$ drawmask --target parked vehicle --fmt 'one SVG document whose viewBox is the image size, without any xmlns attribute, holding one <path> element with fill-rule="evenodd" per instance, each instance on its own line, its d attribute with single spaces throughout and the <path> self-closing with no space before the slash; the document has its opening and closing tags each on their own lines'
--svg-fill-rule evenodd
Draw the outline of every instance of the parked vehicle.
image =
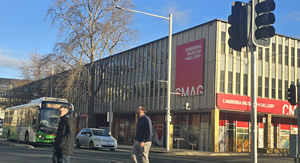
<svg viewBox="0 0 300 163">
<path fill-rule="evenodd" d="M 113 152 L 116 148 L 117 150 L 117 143 L 116 139 L 103 129 L 91 128 L 83 128 L 76 137 L 75 141 L 76 143 L 76 147 L 79 148 L 82 146 L 88 147 L 91 149 L 109 149 Z"/>
</svg>

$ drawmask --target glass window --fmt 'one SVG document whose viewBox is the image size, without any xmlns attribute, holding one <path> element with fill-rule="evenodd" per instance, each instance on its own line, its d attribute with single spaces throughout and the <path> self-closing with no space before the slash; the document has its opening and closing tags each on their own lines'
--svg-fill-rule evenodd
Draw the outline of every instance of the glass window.
<svg viewBox="0 0 300 163">
<path fill-rule="evenodd" d="M 236 73 L 236 94 L 240 94 L 240 73 Z"/>
<path fill-rule="evenodd" d="M 276 81 L 273 77 L 272 79 L 272 98 L 275 98 L 276 97 L 275 92 L 275 87 Z"/>
<path fill-rule="evenodd" d="M 229 71 L 228 72 L 228 93 L 232 93 L 233 91 L 232 92 L 233 80 L 233 73 Z"/>
<path fill-rule="evenodd" d="M 288 57 L 288 52 L 289 54 L 288 50 L 288 46 L 285 46 L 285 65 L 288 65 L 289 62 Z"/>
<path fill-rule="evenodd" d="M 248 95 L 248 76 L 249 75 L 245 74 L 244 75 L 243 84 L 244 82 L 243 87 L 243 95 Z"/>
<path fill-rule="evenodd" d="M 229 54 L 233 55 L 233 49 L 231 48 L 229 48 Z"/>
<path fill-rule="evenodd" d="M 265 51 L 265 61 L 267 61 L 268 63 L 269 59 L 269 48 L 266 48 Z"/>
<path fill-rule="evenodd" d="M 236 51 L 236 57 L 240 57 L 241 56 L 241 52 L 240 51 Z"/>
<path fill-rule="evenodd" d="M 295 66 L 295 49 L 293 46 L 291 49 L 291 66 Z"/>
<path fill-rule="evenodd" d="M 285 100 L 288 100 L 288 91 L 289 85 L 288 87 L 288 82 L 289 81 L 285 80 Z"/>
<path fill-rule="evenodd" d="M 300 67 L 300 48 L 298 48 L 297 51 L 297 67 Z"/>
<path fill-rule="evenodd" d="M 225 72 L 226 71 L 222 70 L 220 72 L 220 92 L 224 92 L 225 90 Z"/>
<path fill-rule="evenodd" d="M 262 76 L 258 76 L 258 96 L 261 97 L 262 97 Z"/>
<path fill-rule="evenodd" d="M 265 77 L 265 97 L 268 98 L 269 96 L 269 78 L 267 77 Z"/>
<path fill-rule="evenodd" d="M 272 43 L 272 63 L 276 63 L 276 44 L 274 43 Z"/>
<path fill-rule="evenodd" d="M 263 57 L 261 56 L 263 56 L 262 51 L 262 47 L 259 47 L 258 50 L 258 60 L 262 60 Z"/>
<path fill-rule="evenodd" d="M 225 37 L 226 33 L 223 31 L 222 30 L 221 37 L 221 53 L 224 54 L 225 54 L 225 45 L 226 47 Z"/>
<path fill-rule="evenodd" d="M 279 79 L 278 82 L 278 99 L 282 99 L 282 80 Z"/>
<path fill-rule="evenodd" d="M 281 64 L 282 64 L 282 45 L 279 45 L 278 51 L 279 49 L 278 54 L 278 63 Z"/>
</svg>

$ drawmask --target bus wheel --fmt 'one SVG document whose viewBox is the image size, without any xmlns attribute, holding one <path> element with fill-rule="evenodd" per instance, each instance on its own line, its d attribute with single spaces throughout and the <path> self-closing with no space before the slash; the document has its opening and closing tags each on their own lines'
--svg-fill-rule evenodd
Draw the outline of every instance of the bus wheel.
<svg viewBox="0 0 300 163">
<path fill-rule="evenodd" d="M 24 140 L 27 145 L 29 142 L 29 136 L 28 132 L 26 132 Z"/>
<path fill-rule="evenodd" d="M 90 149 L 94 149 L 94 144 L 92 140 L 90 143 Z"/>
<path fill-rule="evenodd" d="M 10 131 L 8 131 L 7 136 L 7 141 L 10 141 Z"/>
</svg>

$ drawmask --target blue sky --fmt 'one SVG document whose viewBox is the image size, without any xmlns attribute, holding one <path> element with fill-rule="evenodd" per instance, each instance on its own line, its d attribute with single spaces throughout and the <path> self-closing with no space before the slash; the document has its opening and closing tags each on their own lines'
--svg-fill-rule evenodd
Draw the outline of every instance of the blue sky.
<svg viewBox="0 0 300 163">
<path fill-rule="evenodd" d="M 21 0 L 0 0 L 0 78 L 21 78 L 20 70 L 18 68 L 24 61 L 29 60 L 29 54 L 36 51 L 41 54 L 53 53 L 53 47 L 57 39 L 57 28 L 51 26 L 50 20 L 44 20 L 48 7 L 52 2 L 52 0 L 31 0 L 27 1 Z M 231 12 L 231 4 L 235 1 L 231 0 L 156 0 L 133 0 L 137 10 L 168 17 L 169 13 L 173 13 L 173 34 L 181 31 L 217 18 L 226 20 Z M 300 39 L 300 0 L 275 0 L 276 8 L 274 12 L 276 17 L 275 27 L 276 33 Z M 132 27 L 140 31 L 139 39 L 135 44 L 131 44 L 129 48 L 133 47 L 164 37 L 168 35 L 168 20 L 153 17 L 136 13 L 135 17 L 136 20 Z"/>
</svg>

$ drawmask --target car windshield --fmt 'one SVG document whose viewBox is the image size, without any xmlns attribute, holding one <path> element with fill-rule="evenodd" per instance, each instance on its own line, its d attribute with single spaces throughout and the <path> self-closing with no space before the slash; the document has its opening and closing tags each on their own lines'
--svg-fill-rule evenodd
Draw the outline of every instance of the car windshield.
<svg viewBox="0 0 300 163">
<path fill-rule="evenodd" d="M 109 133 L 103 130 L 92 130 L 93 134 L 96 136 L 110 136 Z"/>
<path fill-rule="evenodd" d="M 59 109 L 42 109 L 40 115 L 40 124 L 45 127 L 52 128 L 57 128 L 58 126 L 59 120 L 60 118 L 60 114 Z"/>
</svg>

